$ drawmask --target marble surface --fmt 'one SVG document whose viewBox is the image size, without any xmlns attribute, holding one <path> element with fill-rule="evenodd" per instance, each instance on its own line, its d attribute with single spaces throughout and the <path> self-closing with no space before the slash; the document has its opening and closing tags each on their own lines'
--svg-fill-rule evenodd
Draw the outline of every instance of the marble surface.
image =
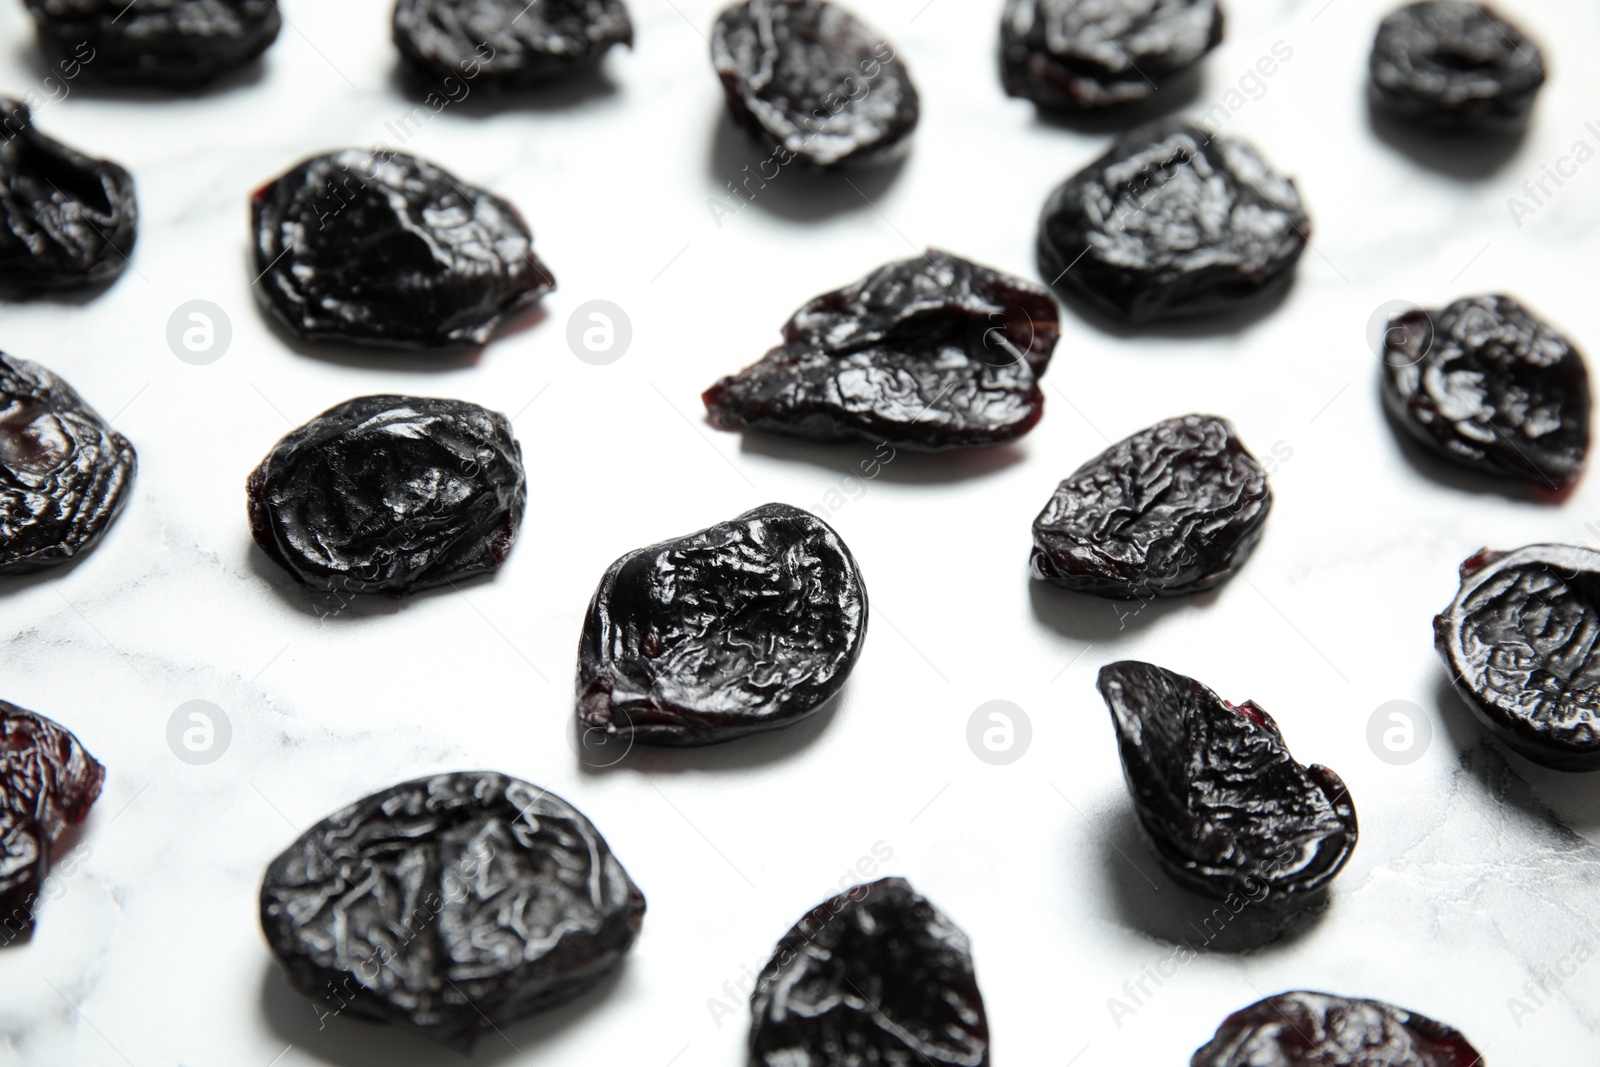
<svg viewBox="0 0 1600 1067">
<path fill-rule="evenodd" d="M 8 305 L 0 345 L 57 369 L 137 444 L 142 466 L 131 504 L 99 549 L 76 566 L 0 586 L 3 697 L 67 722 L 110 770 L 72 870 L 55 876 L 32 943 L 0 951 L 0 1061 L 40 1067 L 461 1063 L 454 1052 L 319 1010 L 290 990 L 265 950 L 254 911 L 263 866 L 305 827 L 359 795 L 435 770 L 493 767 L 551 788 L 589 813 L 650 899 L 641 941 L 619 976 L 575 1005 L 490 1035 L 470 1063 L 740 1065 L 745 985 L 788 925 L 856 870 L 905 874 L 971 934 L 1000 1064 L 1182 1064 L 1228 1011 L 1288 987 L 1377 996 L 1455 1023 L 1497 1064 L 1591 1062 L 1600 1046 L 1600 794 L 1593 778 L 1545 772 L 1488 744 L 1446 688 L 1428 623 L 1456 589 L 1456 564 L 1481 545 L 1600 540 L 1600 481 L 1555 507 L 1494 492 L 1401 448 L 1382 420 L 1366 324 L 1390 300 L 1436 306 L 1470 292 L 1516 293 L 1591 352 L 1600 346 L 1600 302 L 1592 297 L 1600 163 L 1586 162 L 1529 213 L 1507 205 L 1583 141 L 1600 148 L 1600 17 L 1580 0 L 1505 4 L 1546 48 L 1551 76 L 1527 138 L 1487 153 L 1424 151 L 1371 122 L 1363 102 L 1364 55 L 1387 0 L 1264 0 L 1229 4 L 1228 40 L 1208 61 L 1190 110 L 1213 109 L 1300 183 L 1316 228 L 1291 295 L 1268 315 L 1202 332 L 1120 335 L 1067 314 L 1041 425 L 1016 447 L 942 459 L 899 457 L 868 482 L 848 477 L 870 449 L 816 449 L 719 433 L 703 424 L 699 390 L 762 353 L 799 302 L 930 244 L 1031 277 L 1035 213 L 1050 187 L 1105 149 L 1108 131 L 1051 125 L 1000 92 L 994 61 L 997 2 L 856 0 L 912 67 L 925 107 L 913 154 L 898 170 L 851 185 L 785 173 L 734 215 L 709 206 L 762 152 L 726 127 L 705 41 L 716 0 L 633 0 L 638 48 L 612 55 L 599 82 L 500 103 L 476 91 L 423 118 L 397 84 L 384 0 L 283 0 L 288 26 L 261 67 L 193 100 L 58 86 L 36 118 L 44 131 L 127 164 L 138 180 L 144 229 L 130 271 L 95 298 Z M 861 664 L 832 710 L 786 732 L 704 752 L 636 752 L 603 773 L 583 768 L 570 745 L 571 677 L 580 616 L 599 574 L 617 554 L 772 500 L 825 512 L 861 560 L 874 610 Z M 313 151 L 381 142 L 426 156 L 520 204 L 560 285 L 544 315 L 465 360 L 296 349 L 267 327 L 251 300 L 247 193 Z M 525 532 L 499 576 L 403 601 L 329 605 L 306 596 L 252 546 L 244 519 L 243 478 L 281 433 L 340 400 L 382 390 L 463 397 L 513 414 L 532 483 Z M 1335 767 L 1357 798 L 1363 838 L 1321 918 L 1273 939 L 1247 914 L 1212 941 L 1199 931 L 1209 909 L 1164 880 L 1136 837 L 1094 671 L 1125 656 L 1160 662 L 1273 712 L 1299 758 Z M 1056 482 L 1112 439 L 1192 409 L 1224 413 L 1272 467 L 1276 504 L 1262 544 L 1239 577 L 1213 596 L 1136 611 L 1035 586 L 1026 577 L 1030 522 Z M 568 317 L 596 298 L 624 308 L 634 336 L 624 357 L 604 367 L 579 361 L 567 344 Z M 233 335 L 224 357 L 201 367 L 176 359 L 165 336 L 174 309 L 199 298 L 225 309 Z M 1001 698 L 1025 710 L 1032 743 L 1008 766 L 980 762 L 965 740 L 974 708 Z M 213 763 L 184 763 L 166 740 L 175 710 L 198 699 L 224 710 L 232 738 Z M 1415 763 L 1389 765 L 1368 746 L 1368 718 L 1387 701 L 1410 701 L 1432 739 Z M 49 94 L 20 3 L 0 8 L 0 90 Z M 1266 79 L 1249 74 L 1278 44 L 1293 53 Z"/>
</svg>

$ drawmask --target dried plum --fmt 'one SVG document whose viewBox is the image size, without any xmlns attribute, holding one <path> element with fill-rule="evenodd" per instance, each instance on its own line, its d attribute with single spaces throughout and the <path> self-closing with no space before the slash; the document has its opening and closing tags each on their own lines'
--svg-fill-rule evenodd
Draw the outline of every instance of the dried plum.
<svg viewBox="0 0 1600 1067">
<path fill-rule="evenodd" d="M 903 153 L 919 120 L 919 97 L 903 64 L 887 41 L 845 9 L 826 0 L 744 0 L 727 8 L 716 21 L 711 41 L 713 63 L 722 82 L 732 120 L 766 147 L 776 150 L 780 165 L 796 159 L 817 167 L 887 161 Z"/>
<path fill-rule="evenodd" d="M 1342 868 L 1356 845 L 1358 830 L 1355 810 L 1343 781 L 1331 770 L 1319 765 L 1304 766 L 1293 759 L 1272 717 L 1252 702 L 1232 706 L 1196 680 L 1141 661 L 1122 661 L 1105 666 L 1096 683 L 1111 712 L 1125 777 L 1139 821 L 1163 869 L 1178 883 L 1205 896 L 1226 900 L 1234 897 L 1277 910 L 1312 902 Z"/>
<path fill-rule="evenodd" d="M 1198 414 L 1163 421 L 1112 446 L 1062 481 L 1033 524 L 1032 576 L 1077 592 L 1122 599 L 1186 595 L 1212 588 L 1227 579 L 1245 562 L 1260 538 L 1273 499 L 1263 469 L 1239 440 L 1227 420 Z"/>
<path fill-rule="evenodd" d="M 1223 17 L 1216 0 L 1007 0 L 1002 19 L 1001 56 L 1003 86 L 1009 95 L 1031 99 L 1045 108 L 1087 112 L 1145 101 L 1174 76 L 1190 70 L 1222 41 Z"/>
<path fill-rule="evenodd" d="M 40 45 L 47 58 L 64 70 L 72 63 L 94 80 L 181 89 L 198 87 L 260 56 L 277 39 L 282 23 L 276 0 L 25 0 L 35 21 Z"/>
<path fill-rule="evenodd" d="M 1050 283 L 1118 321 L 1137 324 L 1222 314 L 1259 304 L 1287 287 L 1310 232 L 1310 224 L 1293 181 L 1275 174 L 1251 146 L 1230 138 L 1213 136 L 1185 120 L 1169 120 L 1141 127 L 1118 140 L 1109 151 L 1052 192 L 1042 212 L 1037 245 L 1039 268 Z"/>
<path fill-rule="evenodd" d="M 526 501 L 526 483 L 520 447 L 505 416 L 465 401 L 383 395 L 351 399 L 325 412 L 282 438 L 250 475 L 247 486 L 251 531 L 258 545 L 298 581 L 317 591 L 397 595 L 449 583 L 494 570 L 506 559 L 520 527 Z"/>
<path fill-rule="evenodd" d="M 826 442 L 864 440 L 919 452 L 989 446 L 1013 440 L 1031 430 L 1043 413 L 1043 399 L 1037 381 L 1047 367 L 1060 332 L 1056 305 L 1047 290 L 934 249 L 923 256 L 887 264 L 850 286 L 817 297 L 798 310 L 784 327 L 784 343 L 741 372 L 721 379 L 702 395 L 712 425 L 722 429 L 757 429 Z"/>
<path fill-rule="evenodd" d="M 638 936 L 646 900 L 591 822 L 563 799 L 527 783 L 493 772 L 459 772 L 409 781 L 364 798 L 319 822 L 271 862 L 260 893 L 260 921 L 268 943 L 295 988 L 313 1000 L 320 1019 L 342 1013 L 407 1027 L 443 1043 L 468 1051 L 480 1035 L 580 995 L 618 967 Z"/>
<path fill-rule="evenodd" d="M 62 564 L 93 548 L 126 505 L 137 467 L 135 451 L 127 439 L 110 427 L 68 384 L 38 364 L 0 353 L 0 574 L 23 574 Z"/>
<path fill-rule="evenodd" d="M 436 76 L 479 79 L 482 83 L 508 87 L 537 85 L 595 67 L 614 44 L 633 45 L 633 28 L 623 0 L 546 0 L 532 5 L 520 0 L 398 0 L 393 17 L 393 39 L 404 58 L 418 71 Z"/>
<path fill-rule="evenodd" d="M 532 250 L 532 234 L 515 208 L 503 199 L 466 184 L 444 170 L 401 152 L 348 150 L 309 159 L 253 194 L 258 299 L 271 315 L 302 341 L 336 341 L 396 348 L 434 349 L 487 343 L 503 317 L 530 308 L 555 287 L 553 278 Z"/>
<path fill-rule="evenodd" d="M 1567 340 L 1507 296 L 1482 296 L 1458 300 L 1441 311 L 1412 310 L 1391 319 L 1384 337 L 1383 397 L 1393 421 L 1431 452 L 1483 473 L 1559 492 L 1575 483 L 1584 468 L 1590 433 L 1590 388 L 1583 358 Z"/>
<path fill-rule="evenodd" d="M 1545 80 L 1544 59 L 1538 47 L 1517 28 L 1484 5 L 1466 0 L 1424 0 L 1396 9 L 1380 23 L 1370 60 L 1369 97 L 1374 107 L 1387 114 L 1441 131 L 1508 133 L 1525 127 L 1537 93 Z"/>
<path fill-rule="evenodd" d="M 576 685 L 578 719 L 584 728 L 655 745 L 706 745 L 791 724 L 815 712 L 843 686 L 859 655 L 867 621 L 867 597 L 855 560 L 833 529 L 812 514 L 784 504 L 769 504 L 696 533 L 629 552 L 608 567 L 591 601 L 581 637 Z"/>
<path fill-rule="evenodd" d="M 1228 1016 L 1209 1043 L 1194 1052 L 1190 1067 L 1440 1067 L 1482 1067 L 1482 1057 L 1457 1030 L 1421 1015 L 1375 1000 L 1346 998 L 1326 993 L 1294 991 L 1266 998 Z"/>
<path fill-rule="evenodd" d="M 0 700 L 0 945 L 31 934 L 42 886 L 58 842 L 70 828 L 82 822 L 100 793 L 106 772 L 71 732 L 48 718 Z"/>
<path fill-rule="evenodd" d="M 990 1063 L 988 1022 L 966 935 L 902 878 L 887 878 L 856 886 L 811 910 L 780 940 L 751 997 L 750 1067 L 894 1067 L 924 1063 L 930 1067 L 986 1067 Z"/>
</svg>

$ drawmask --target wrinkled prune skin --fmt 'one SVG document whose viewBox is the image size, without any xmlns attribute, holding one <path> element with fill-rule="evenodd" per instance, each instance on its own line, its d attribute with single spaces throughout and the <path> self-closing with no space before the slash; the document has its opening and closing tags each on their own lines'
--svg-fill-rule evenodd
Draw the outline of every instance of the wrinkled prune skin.
<svg viewBox="0 0 1600 1067">
<path fill-rule="evenodd" d="M 56 846 L 68 829 L 81 823 L 101 791 L 106 771 L 67 728 L 35 713 L 0 700 L 0 946 L 31 935 L 43 882 L 51 865 Z"/>
<path fill-rule="evenodd" d="M 856 886 L 814 908 L 780 940 L 751 997 L 750 1067 L 894 1067 L 924 1063 L 933 1067 L 988 1067 L 990 1030 L 966 935 L 902 878 L 887 878 Z"/>
<path fill-rule="evenodd" d="M 1047 109 L 1088 113 L 1146 101 L 1173 77 L 1191 69 L 1223 39 L 1223 15 L 1215 0 L 1008 0 L 1002 16 L 1001 39 L 1002 85 L 1009 96 L 1030 99 Z"/>
<path fill-rule="evenodd" d="M 576 687 L 578 721 L 583 728 L 652 745 L 704 746 L 791 724 L 814 713 L 841 688 L 859 656 L 867 622 L 867 596 L 855 560 L 833 529 L 812 514 L 784 504 L 769 504 L 693 534 L 632 551 L 610 565 L 591 600 L 580 642 Z"/>
<path fill-rule="evenodd" d="M 1590 386 L 1583 358 L 1565 338 L 1507 296 L 1493 295 L 1460 299 L 1441 311 L 1413 310 L 1391 319 L 1384 337 L 1383 394 L 1386 408 L 1397 425 L 1432 453 L 1490 476 L 1518 481 L 1558 493 L 1573 485 L 1583 472 L 1590 438 Z"/>
<path fill-rule="evenodd" d="M 1296 991 L 1265 998 L 1225 1018 L 1213 1039 L 1194 1053 L 1189 1067 L 1440 1067 L 1482 1067 L 1484 1060 L 1459 1031 L 1425 1016 L 1375 1000 L 1347 998 L 1325 993 Z"/>
<path fill-rule="evenodd" d="M 125 507 L 138 465 L 133 447 L 60 378 L 38 364 L 0 353 L 0 574 L 25 574 L 66 563 L 93 548 Z"/>
<path fill-rule="evenodd" d="M 272 316 L 303 342 L 341 342 L 392 348 L 436 349 L 486 344 L 503 318 L 531 307 L 555 287 L 553 277 L 532 250 L 532 234 L 514 206 L 499 197 L 466 184 L 440 168 L 400 152 L 348 150 L 309 159 L 257 191 L 252 198 L 258 299 Z"/>
<path fill-rule="evenodd" d="M 1053 191 L 1042 212 L 1037 247 L 1039 267 L 1047 282 L 1118 321 L 1134 325 L 1219 315 L 1257 305 L 1287 287 L 1310 232 L 1310 224 L 1293 181 L 1275 174 L 1253 148 L 1241 141 L 1212 135 L 1185 120 L 1173 119 L 1141 127 L 1119 139 L 1108 152 Z"/>
<path fill-rule="evenodd" d="M 1482 550 L 1461 564 L 1461 587 L 1450 605 L 1434 619 L 1435 644 L 1457 692 L 1492 735 L 1512 750 L 1541 765 L 1568 771 L 1600 770 L 1600 651 L 1594 644 L 1600 629 L 1600 552 L 1571 545 L 1536 544 L 1509 552 Z"/>
<path fill-rule="evenodd" d="M 1043 397 L 1037 381 L 1047 367 L 1060 332 L 1056 303 L 1043 288 L 937 250 L 929 250 L 924 256 L 888 264 L 848 287 L 817 297 L 796 312 L 784 328 L 785 343 L 736 375 L 724 377 L 702 395 L 712 425 L 724 430 L 755 429 L 824 442 L 871 441 L 917 452 L 1000 445 L 1028 433 L 1043 414 Z"/>
<path fill-rule="evenodd" d="M 437 77 L 471 78 L 483 84 L 511 88 L 539 85 L 594 68 L 613 45 L 633 45 L 633 27 L 623 0 L 543 0 L 530 6 L 525 0 L 398 0 L 393 17 L 393 38 L 401 54 L 417 72 Z"/>
<path fill-rule="evenodd" d="M 1397 9 L 1380 23 L 1370 60 L 1369 99 L 1375 108 L 1394 117 L 1443 132 L 1512 133 L 1525 127 L 1537 93 L 1545 80 L 1544 59 L 1538 47 L 1517 28 L 1485 5 L 1465 0 L 1424 0 Z"/>
<path fill-rule="evenodd" d="M 466 1052 L 483 1034 L 585 993 L 620 964 L 636 939 L 646 908 L 644 897 L 591 822 L 566 801 L 536 786 L 493 772 L 459 772 L 409 781 L 364 798 L 319 822 L 271 862 L 260 893 L 260 921 L 269 946 L 297 990 L 314 1001 L 320 1015 L 350 1015 L 401 1026 Z"/>
<path fill-rule="evenodd" d="M 1141 661 L 1121 661 L 1102 668 L 1096 685 L 1111 712 L 1125 778 L 1141 825 L 1162 868 L 1179 884 L 1204 896 L 1225 900 L 1236 897 L 1278 911 L 1315 902 L 1350 857 L 1358 838 L 1357 816 L 1344 783 L 1330 768 L 1295 762 L 1271 716 L 1250 701 L 1235 707 L 1196 680 Z"/>
<path fill-rule="evenodd" d="M 1216 587 L 1241 567 L 1259 541 L 1273 500 L 1264 470 L 1236 436 L 1230 423 L 1215 416 L 1196 414 L 1163 421 L 1110 447 L 1062 481 L 1033 524 L 1032 577 L 1075 591 L 1119 600 L 1188 595 Z"/>
<path fill-rule="evenodd" d="M 505 415 L 459 400 L 382 395 L 357 398 L 333 407 L 280 440 L 247 479 L 250 528 L 258 545 L 297 580 L 315 591 L 401 595 L 494 571 L 506 558 L 520 528 L 526 501 L 526 480 L 519 446 Z"/>
<path fill-rule="evenodd" d="M 275 0 L 84 0 L 25 0 L 36 23 L 40 47 L 55 68 L 63 72 L 76 71 L 98 81 L 182 89 L 198 88 L 260 56 L 278 37 L 282 20 Z"/>
<path fill-rule="evenodd" d="M 825 0 L 744 0 L 727 8 L 716 21 L 711 40 L 713 64 L 723 84 L 729 112 L 734 122 L 767 148 L 776 150 L 775 161 L 783 166 L 796 159 L 820 168 L 887 162 L 904 153 L 921 114 L 918 94 L 903 63 L 883 37 L 840 6 Z"/>
</svg>

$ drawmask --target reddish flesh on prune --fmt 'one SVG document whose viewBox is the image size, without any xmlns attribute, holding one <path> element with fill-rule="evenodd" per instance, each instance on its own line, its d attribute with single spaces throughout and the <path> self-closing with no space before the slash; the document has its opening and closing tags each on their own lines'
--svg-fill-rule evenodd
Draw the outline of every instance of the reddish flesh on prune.
<svg viewBox="0 0 1600 1067">
<path fill-rule="evenodd" d="M 1115 444 L 1062 481 L 1033 524 L 1032 576 L 1074 591 L 1121 599 L 1185 595 L 1210 589 L 1227 579 L 1245 562 L 1259 540 L 1273 499 L 1263 469 L 1235 435 L 1231 423 L 1213 416 L 1195 414 L 1167 420 Z"/>
<path fill-rule="evenodd" d="M 1037 381 L 1047 367 L 1060 332 L 1056 305 L 1048 292 L 1035 285 L 934 249 L 923 256 L 887 264 L 850 286 L 817 297 L 797 311 L 784 328 L 784 343 L 738 374 L 722 378 L 702 395 L 712 425 L 722 429 L 756 429 L 825 442 L 870 440 L 917 452 L 982 447 L 1011 441 L 1031 430 L 1043 413 L 1043 397 Z"/>
<path fill-rule="evenodd" d="M 1091 111 L 1144 102 L 1171 78 L 1191 69 L 1222 41 L 1223 17 L 1216 0 L 1007 0 L 1002 17 L 1001 42 L 1002 83 L 1009 96 L 1029 98 L 1045 108 L 1072 111 Z"/>
<path fill-rule="evenodd" d="M 537 85 L 595 67 L 613 44 L 633 45 L 633 28 L 623 0 L 542 0 L 534 5 L 521 0 L 398 0 L 393 15 L 393 39 L 405 59 L 418 71 L 435 76 L 475 79 L 486 85 L 513 87 Z"/>
<path fill-rule="evenodd" d="M 780 165 L 796 159 L 818 167 L 885 161 L 904 152 L 919 118 L 918 93 L 890 43 L 843 8 L 826 0 L 746 0 L 726 8 L 716 22 L 711 41 L 712 56 L 733 121 L 765 146 L 782 154 L 774 157 Z"/>
<path fill-rule="evenodd" d="M 1544 59 L 1538 47 L 1517 28 L 1484 5 L 1466 0 L 1424 0 L 1397 9 L 1380 22 L 1370 59 L 1369 98 L 1375 108 L 1399 118 L 1444 131 L 1507 133 L 1525 127 L 1537 93 L 1545 80 Z"/>
<path fill-rule="evenodd" d="M 1375 1000 L 1347 998 L 1319 992 L 1293 991 L 1266 998 L 1230 1015 L 1221 1025 L 1213 1039 L 1194 1053 L 1189 1067 L 1482 1067 L 1483 1059 L 1460 1032 L 1428 1017 Z"/>
<path fill-rule="evenodd" d="M 125 506 L 137 469 L 135 450 L 65 382 L 38 364 L 0 353 L 0 574 L 23 574 L 62 564 L 93 548 Z"/>
<path fill-rule="evenodd" d="M 814 908 L 780 940 L 751 997 L 750 1067 L 893 1067 L 925 1064 L 931 1067 L 985 1067 L 990 1063 L 988 1022 L 966 935 L 902 878 L 887 878 L 856 886 Z"/>
<path fill-rule="evenodd" d="M 298 581 L 317 591 L 397 595 L 458 581 L 499 568 L 517 537 L 526 503 L 526 480 L 519 447 L 506 416 L 464 401 L 382 395 L 357 398 L 335 406 L 282 438 L 247 479 L 249 522 L 257 544 Z"/>
<path fill-rule="evenodd" d="M 0 945 L 31 933 L 43 880 L 48 873 L 56 844 L 69 828 L 81 823 L 100 793 L 106 772 L 71 732 L 47 718 L 0 700 Z"/>
<path fill-rule="evenodd" d="M 1434 619 L 1435 643 L 1457 692 L 1494 737 L 1530 760 L 1562 771 L 1600 770 L 1600 651 L 1594 644 L 1600 629 L 1600 552 L 1571 545 L 1536 544 L 1509 552 L 1480 551 L 1461 565 L 1461 587 L 1450 605 Z"/>
<path fill-rule="evenodd" d="M 360 800 L 314 825 L 269 865 L 260 892 L 260 921 L 268 944 L 297 990 L 311 999 L 320 1018 L 341 1014 L 398 1025 L 466 1051 L 484 1034 L 585 993 L 620 964 L 637 937 L 646 907 L 643 896 L 589 819 L 564 800 L 536 786 L 493 772 L 458 772 L 408 781 Z"/>
<path fill-rule="evenodd" d="M 1506 296 L 1481 296 L 1458 300 L 1441 311 L 1412 310 L 1391 319 L 1384 338 L 1383 394 L 1387 410 L 1399 427 L 1433 453 L 1483 473 L 1559 492 L 1574 483 L 1582 473 L 1590 438 L 1590 387 L 1583 358 L 1565 338 Z"/>
<path fill-rule="evenodd" d="M 53 65 L 71 78 L 81 73 L 95 80 L 179 89 L 199 87 L 261 55 L 278 37 L 282 19 L 274 0 L 25 0 L 36 23 L 40 47 Z"/>
<path fill-rule="evenodd" d="M 1235 897 L 1272 909 L 1291 908 L 1315 899 L 1342 868 L 1358 842 L 1357 816 L 1344 783 L 1330 768 L 1295 762 L 1271 716 L 1252 702 L 1232 706 L 1196 680 L 1141 661 L 1121 661 L 1102 668 L 1096 685 L 1111 711 L 1125 777 L 1139 821 L 1162 868 L 1178 883 L 1202 895 L 1225 900 Z"/>
<path fill-rule="evenodd" d="M 577 677 L 577 714 L 582 727 L 655 745 L 705 745 L 788 725 L 815 712 L 842 687 L 859 655 L 867 623 L 867 597 L 855 560 L 830 526 L 809 513 L 784 504 L 769 504 L 696 533 L 629 552 L 608 567 L 591 601 L 580 641 Z"/>
<path fill-rule="evenodd" d="M 1212 134 L 1186 121 L 1174 119 L 1141 127 L 1119 139 L 1108 152 L 1056 189 L 1047 201 L 1041 217 L 1037 247 L 1039 267 L 1046 281 L 1115 319 L 1136 324 L 1222 314 L 1255 305 L 1288 287 L 1311 228 L 1293 180 L 1276 175 L 1249 144 Z"/>
<path fill-rule="evenodd" d="M 302 341 L 335 341 L 395 348 L 434 349 L 486 344 L 503 318 L 531 307 L 555 287 L 552 276 L 533 251 L 531 232 L 513 205 L 415 157 L 382 149 L 369 153 L 351 149 L 307 160 L 256 192 L 252 198 L 258 299 L 274 318 Z"/>
</svg>

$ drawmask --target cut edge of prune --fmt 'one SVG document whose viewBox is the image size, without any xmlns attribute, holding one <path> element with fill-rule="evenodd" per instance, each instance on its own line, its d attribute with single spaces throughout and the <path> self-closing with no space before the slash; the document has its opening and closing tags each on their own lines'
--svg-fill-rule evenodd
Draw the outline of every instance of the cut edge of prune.
<svg viewBox="0 0 1600 1067">
<path fill-rule="evenodd" d="M 1371 1067 L 1402 1062 L 1411 1067 L 1483 1067 L 1483 1057 L 1458 1030 L 1431 1018 L 1378 1000 L 1302 990 L 1294 990 L 1266 997 L 1227 1015 L 1212 1038 L 1192 1055 L 1189 1067 L 1285 1067 L 1326 1063 L 1343 1067 Z M 1347 1020 L 1329 1021 L 1330 1009 L 1371 1011 L 1381 1017 L 1383 1027 L 1378 1033 L 1353 1034 Z M 1407 1048 L 1394 1049 L 1391 1024 L 1407 1032 Z M 1352 1049 L 1340 1039 L 1359 1036 L 1363 1041 L 1361 1049 Z M 1346 1058 L 1353 1052 L 1360 1052 L 1361 1059 Z M 1262 1059 L 1263 1053 L 1276 1053 L 1270 1060 Z M 1390 1059 L 1395 1053 L 1405 1056 L 1403 1060 Z M 1369 1052 L 1382 1056 L 1382 1060 L 1368 1057 Z M 1318 1018 L 1305 1018 L 1314 1011 Z M 1329 1045 L 1329 1038 L 1341 1044 Z"/>
</svg>

